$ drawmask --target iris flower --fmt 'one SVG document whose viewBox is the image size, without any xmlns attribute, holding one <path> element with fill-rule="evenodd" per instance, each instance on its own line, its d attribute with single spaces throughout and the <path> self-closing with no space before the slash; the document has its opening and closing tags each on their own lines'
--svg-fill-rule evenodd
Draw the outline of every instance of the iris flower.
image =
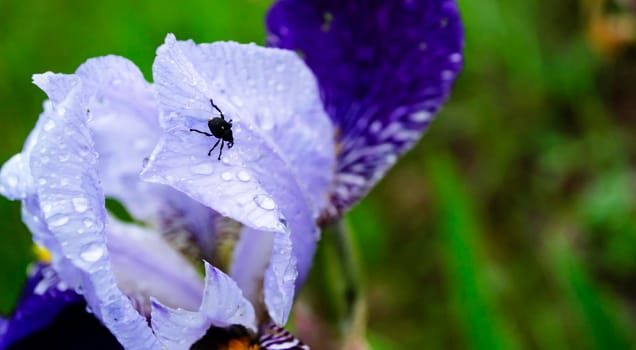
<svg viewBox="0 0 636 350">
<path fill-rule="evenodd" d="M 22 200 L 22 216 L 34 239 L 51 257 L 34 266 L 13 318 L 0 321 L 0 348 L 23 345 L 68 319 L 87 316 L 84 306 L 99 322 L 75 322 L 94 331 L 95 337 L 65 337 L 61 340 L 81 346 L 85 340 L 108 348 L 145 349 L 213 348 L 224 338 L 240 341 L 233 333 L 257 335 L 258 341 L 243 346 L 296 350 L 305 347 L 281 328 L 287 321 L 296 292 L 306 278 L 320 233 L 319 224 L 336 219 L 375 184 L 402 153 L 414 144 L 447 97 L 461 65 L 462 33 L 455 1 L 280 1 L 275 4 L 268 15 L 269 45 L 299 52 L 231 43 L 196 44 L 169 36 L 158 50 L 153 69 L 153 85 L 147 83 L 135 65 L 121 57 L 112 56 L 90 59 L 71 75 L 47 73 L 34 76 L 34 83 L 48 95 L 44 110 L 21 151 L 4 165 L 0 174 L 0 192 L 8 198 Z M 190 130 L 206 131 L 208 119 L 222 116 L 232 124 L 234 148 L 224 150 L 220 160 L 209 152 L 216 139 Z M 106 210 L 106 202 L 120 204 L 128 215 Z"/>
</svg>

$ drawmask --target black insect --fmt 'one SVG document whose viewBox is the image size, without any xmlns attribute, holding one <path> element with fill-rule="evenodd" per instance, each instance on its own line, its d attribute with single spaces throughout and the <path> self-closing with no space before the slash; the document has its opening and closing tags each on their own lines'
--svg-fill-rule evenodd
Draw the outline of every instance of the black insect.
<svg viewBox="0 0 636 350">
<path fill-rule="evenodd" d="M 211 137 L 212 136 L 218 138 L 217 142 L 214 145 L 208 152 L 208 156 L 211 156 L 211 152 L 215 149 L 220 141 L 221 145 L 218 160 L 221 159 L 224 142 L 228 142 L 228 149 L 232 148 L 234 143 L 232 131 L 232 120 L 226 121 L 222 112 L 219 107 L 215 105 L 212 99 L 210 99 L 210 103 L 214 109 L 220 113 L 220 117 L 212 117 L 208 119 L 208 126 L 211 133 L 206 132 L 195 129 L 190 129 L 191 132 L 197 132 Z"/>
</svg>

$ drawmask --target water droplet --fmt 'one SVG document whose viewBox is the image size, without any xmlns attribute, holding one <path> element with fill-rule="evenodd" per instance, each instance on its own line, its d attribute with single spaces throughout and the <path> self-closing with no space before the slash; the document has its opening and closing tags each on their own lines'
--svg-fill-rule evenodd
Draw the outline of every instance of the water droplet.
<svg viewBox="0 0 636 350">
<path fill-rule="evenodd" d="M 382 123 L 378 121 L 375 121 L 371 123 L 369 127 L 369 131 L 374 134 L 379 132 L 382 128 Z"/>
<path fill-rule="evenodd" d="M 221 174 L 221 178 L 225 181 L 230 181 L 234 178 L 233 177 L 232 173 L 226 171 Z"/>
<path fill-rule="evenodd" d="M 208 175 L 212 173 L 214 169 L 213 168 L 212 164 L 208 163 L 201 163 L 191 167 L 190 170 L 195 174 L 204 175 Z"/>
<path fill-rule="evenodd" d="M 55 127 L 55 122 L 52 120 L 47 120 L 49 121 L 45 122 L 44 127 L 43 125 L 44 131 L 48 131 L 47 132 L 51 130 Z"/>
<path fill-rule="evenodd" d="M 42 186 L 46 185 L 47 181 L 45 180 L 47 179 L 41 178 L 38 180 L 38 184 L 41 186 Z"/>
<path fill-rule="evenodd" d="M 121 80 L 119 79 L 115 79 L 111 81 L 111 85 L 113 86 L 117 86 L 121 84 Z"/>
<path fill-rule="evenodd" d="M 281 64 L 277 65 L 275 69 L 277 72 L 281 72 L 285 69 L 285 65 L 284 64 Z"/>
<path fill-rule="evenodd" d="M 240 170 L 237 175 L 238 179 L 244 182 L 247 182 L 251 180 L 251 175 L 247 172 L 243 170 Z"/>
<path fill-rule="evenodd" d="M 283 91 L 285 88 L 285 86 L 281 83 L 280 83 L 276 85 L 276 90 L 279 91 Z"/>
<path fill-rule="evenodd" d="M 11 187 L 16 187 L 18 183 L 18 178 L 16 176 L 12 175 L 11 175 L 7 177 L 7 184 Z"/>
<path fill-rule="evenodd" d="M 92 243 L 82 248 L 82 249 L 80 253 L 80 258 L 87 262 L 94 262 L 100 259 L 104 254 L 104 249 L 100 244 L 96 243 Z"/>
<path fill-rule="evenodd" d="M 59 116 L 63 116 L 66 112 L 66 108 L 62 107 L 58 107 L 57 109 L 57 113 Z"/>
<path fill-rule="evenodd" d="M 244 104 L 243 100 L 240 97 L 236 96 L 232 96 L 231 99 L 234 104 L 239 107 L 243 106 Z"/>
<path fill-rule="evenodd" d="M 72 203 L 74 208 L 76 212 L 81 213 L 85 212 L 88 208 L 88 199 L 84 197 L 77 197 L 72 199 Z"/>
<path fill-rule="evenodd" d="M 274 122 L 270 116 L 269 117 L 269 113 L 264 113 L 259 119 L 260 125 L 262 129 L 267 131 L 271 130 L 274 126 Z"/>
<path fill-rule="evenodd" d="M 138 138 L 140 139 L 136 139 L 133 144 L 133 148 L 137 150 L 143 150 L 149 148 L 150 148 L 149 141 L 148 139 L 142 138 Z"/>
<path fill-rule="evenodd" d="M 70 219 L 66 216 L 60 216 L 54 219 L 49 222 L 49 226 L 54 227 L 62 226 L 62 225 L 66 224 L 69 220 Z"/>
<path fill-rule="evenodd" d="M 68 284 L 63 281 L 59 281 L 57 284 L 57 289 L 63 292 L 67 290 L 68 290 Z"/>
<path fill-rule="evenodd" d="M 429 120 L 432 116 L 432 115 L 430 112 L 426 111 L 422 110 L 424 111 L 421 111 L 411 114 L 410 118 L 412 121 L 419 122 L 424 122 Z"/>
<path fill-rule="evenodd" d="M 455 75 L 453 71 L 449 70 L 444 70 L 443 72 L 442 70 L 441 76 L 443 80 L 451 80 L 453 79 Z"/>
<path fill-rule="evenodd" d="M 454 53 L 449 56 L 449 58 L 450 62 L 454 63 L 458 63 L 461 62 L 462 58 L 462 55 L 459 53 Z"/>
<path fill-rule="evenodd" d="M 254 198 L 255 203 L 260 207 L 267 210 L 272 210 L 276 208 L 276 205 L 272 198 L 266 195 L 256 195 Z"/>
<path fill-rule="evenodd" d="M 83 224 L 86 228 L 90 228 L 94 226 L 95 224 L 96 223 L 92 220 L 87 218 L 83 220 Z"/>
</svg>

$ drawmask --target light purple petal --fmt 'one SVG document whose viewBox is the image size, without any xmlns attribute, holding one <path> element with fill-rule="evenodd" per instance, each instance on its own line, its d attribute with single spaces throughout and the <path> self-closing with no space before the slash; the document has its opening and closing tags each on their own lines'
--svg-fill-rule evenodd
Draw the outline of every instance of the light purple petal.
<svg viewBox="0 0 636 350">
<path fill-rule="evenodd" d="M 273 5 L 267 17 L 270 45 L 298 51 L 317 77 L 326 109 L 338 130 L 339 151 L 331 215 L 337 216 L 366 194 L 400 156 L 414 145 L 449 95 L 451 87 L 462 66 L 463 32 L 456 0 L 389 0 L 366 2 L 346 0 L 280 0 Z"/>
<path fill-rule="evenodd" d="M 266 231 L 260 231 L 246 226 L 241 231 L 240 236 L 233 253 L 233 261 L 230 267 L 230 275 L 236 282 L 243 292 L 246 298 L 251 301 L 253 305 L 258 305 L 262 297 L 264 274 L 270 263 L 272 252 L 274 233 Z"/>
<path fill-rule="evenodd" d="M 284 324 L 288 318 L 292 305 L 287 298 L 292 298 L 294 294 L 294 283 L 296 276 L 295 259 L 292 255 L 292 244 L 288 234 L 280 232 L 273 232 L 259 231 L 246 226 L 241 232 L 241 236 L 234 253 L 234 259 L 231 269 L 231 276 L 241 288 L 248 299 L 255 305 L 259 305 L 263 292 L 265 297 L 265 302 L 271 318 L 278 324 Z"/>
<path fill-rule="evenodd" d="M 21 153 L 18 153 L 10 158 L 2 167 L 0 171 L 0 194 L 12 200 L 20 199 L 24 199 L 28 193 L 32 191 L 30 182 L 31 178 L 28 164 Z"/>
<path fill-rule="evenodd" d="M 138 176 L 143 167 L 144 159 L 148 157 L 158 140 L 161 133 L 159 125 L 159 113 L 156 107 L 153 88 L 144 79 L 143 75 L 133 63 L 121 57 L 112 56 L 90 59 L 77 70 L 76 76 L 81 78 L 91 97 L 88 103 L 89 126 L 99 157 L 99 172 L 106 196 L 115 198 L 121 202 L 136 219 L 146 221 L 157 221 L 158 207 L 162 202 L 161 197 L 164 193 L 158 185 L 141 182 Z"/>
<path fill-rule="evenodd" d="M 195 312 L 178 309 L 172 309 L 163 305 L 153 299 L 151 323 L 153 328 L 163 344 L 170 350 L 189 349 L 191 345 L 204 336 L 210 326 L 224 327 L 239 324 L 256 331 L 256 322 L 254 310 L 249 301 L 243 297 L 241 290 L 231 278 L 206 262 L 205 264 L 206 276 L 204 296 L 199 311 Z"/>
<path fill-rule="evenodd" d="M 143 221 L 155 227 L 170 239 L 188 240 L 188 244 L 196 245 L 203 252 L 211 250 L 210 245 L 214 235 L 212 221 L 215 215 L 213 211 L 170 187 L 141 181 L 139 175 L 145 162 L 158 141 L 162 131 L 159 125 L 159 112 L 155 104 L 154 89 L 144 79 L 142 74 L 134 64 L 123 58 L 115 56 L 107 56 L 92 59 L 78 69 L 76 75 L 80 77 L 91 91 L 91 98 L 89 102 L 89 126 L 99 157 L 99 172 L 106 196 L 119 200 L 136 220 Z"/>
<path fill-rule="evenodd" d="M 70 86 L 65 98 L 58 97 L 64 94 L 56 90 L 59 86 L 69 87 L 69 85 L 60 83 L 68 80 L 68 76 L 47 74 L 34 79 L 42 89 L 54 99 L 52 109 L 41 114 L 42 131 L 37 139 L 30 157 L 31 174 L 38 184 L 36 194 L 42 211 L 44 223 L 60 244 L 61 253 L 74 265 L 79 284 L 71 286 L 82 292 L 94 313 L 111 331 L 127 349 L 159 349 L 159 344 L 142 316 L 137 313 L 126 296 L 117 287 L 116 280 L 110 268 L 110 257 L 107 250 L 104 231 L 105 213 L 103 195 L 97 170 L 97 156 L 88 130 L 86 110 L 87 102 L 86 90 L 80 83 Z"/>
<path fill-rule="evenodd" d="M 291 232 L 293 254 L 297 261 L 300 280 L 304 278 L 309 268 L 318 235 L 315 220 L 326 201 L 327 187 L 330 181 L 333 165 L 332 127 L 322 108 L 312 75 L 293 53 L 233 43 L 220 43 L 196 45 L 192 42 L 178 42 L 170 34 L 160 48 L 153 69 L 156 88 L 163 117 L 162 124 L 166 131 L 142 175 L 147 180 L 170 185 L 222 214 L 257 230 L 284 233 Z M 225 150 L 221 162 L 206 154 L 216 140 L 189 131 L 190 127 L 205 131 L 208 118 L 217 114 L 210 105 L 211 97 L 229 119 L 233 119 L 234 148 Z M 292 283 L 296 273 L 293 268 L 284 268 L 285 273 L 276 275 L 282 285 Z M 275 297 L 290 305 L 294 295 L 279 295 Z M 276 314 L 278 321 L 284 321 L 281 317 L 285 312 Z M 294 262 L 291 258 L 285 266 L 293 266 Z M 279 294 L 290 288 L 279 288 Z M 271 293 L 267 298 L 275 298 Z"/>
<path fill-rule="evenodd" d="M 137 296 L 146 299 L 152 297 L 171 307 L 179 307 L 191 310 L 197 310 L 203 294 L 203 281 L 192 265 L 186 260 L 157 233 L 138 226 L 122 223 L 111 217 L 107 224 L 107 247 L 111 258 L 112 268 L 117 280 L 119 288 L 129 296 Z"/>
<path fill-rule="evenodd" d="M 332 174 L 324 169 L 334 169 L 333 127 L 323 109 L 318 94 L 315 78 L 303 63 L 292 52 L 262 48 L 255 45 L 245 45 L 229 42 L 196 45 L 191 41 L 176 41 L 173 35 L 168 35 L 165 44 L 159 48 L 153 70 L 160 106 L 165 115 L 165 128 L 184 127 L 184 117 L 190 117 L 193 126 L 204 128 L 209 117 L 217 114 L 209 105 L 209 99 L 213 99 L 229 119 L 233 119 L 237 126 L 256 129 L 261 137 L 278 150 L 299 182 L 320 209 L 327 201 L 326 190 L 331 182 Z M 244 140 L 235 137 L 237 149 Z"/>
</svg>

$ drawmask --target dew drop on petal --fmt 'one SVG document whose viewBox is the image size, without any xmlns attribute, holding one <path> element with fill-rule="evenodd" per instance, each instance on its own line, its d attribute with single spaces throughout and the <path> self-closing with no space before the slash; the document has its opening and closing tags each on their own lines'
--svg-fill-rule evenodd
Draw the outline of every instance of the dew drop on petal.
<svg viewBox="0 0 636 350">
<path fill-rule="evenodd" d="M 95 222 L 92 220 L 87 218 L 83 220 L 83 225 L 87 228 L 89 229 L 95 225 Z"/>
<path fill-rule="evenodd" d="M 52 120 L 48 120 L 43 126 L 44 131 L 48 131 L 47 132 L 51 130 L 55 127 L 55 122 Z"/>
<path fill-rule="evenodd" d="M 212 164 L 208 163 L 203 163 L 192 166 L 190 169 L 192 173 L 202 175 L 208 175 L 212 173 L 213 172 L 213 168 Z"/>
<path fill-rule="evenodd" d="M 462 58 L 462 55 L 459 53 L 454 53 L 449 56 L 449 58 L 450 62 L 454 63 L 458 63 L 461 62 Z"/>
<path fill-rule="evenodd" d="M 8 186 L 12 187 L 16 187 L 18 184 L 18 179 L 16 176 L 12 175 L 11 175 L 7 177 L 6 181 Z"/>
<path fill-rule="evenodd" d="M 263 116 L 260 120 L 260 125 L 263 130 L 268 131 L 274 128 L 274 122 L 271 117 L 266 116 Z"/>
<path fill-rule="evenodd" d="M 429 120 L 432 116 L 432 115 L 430 112 L 426 111 L 423 110 L 412 114 L 410 117 L 411 120 L 415 122 L 424 122 Z"/>
<path fill-rule="evenodd" d="M 104 254 L 104 248 L 100 244 L 96 243 L 92 243 L 82 248 L 80 254 L 80 258 L 87 262 L 94 262 L 100 259 Z"/>
<path fill-rule="evenodd" d="M 259 194 L 254 197 L 254 200 L 257 205 L 262 208 L 268 210 L 272 210 L 276 208 L 276 205 L 272 198 L 266 195 Z"/>
<path fill-rule="evenodd" d="M 236 96 L 232 96 L 231 99 L 234 104 L 239 107 L 242 107 L 244 104 L 243 100 L 240 97 Z"/>
<path fill-rule="evenodd" d="M 221 178 L 225 181 L 231 181 L 233 179 L 233 175 L 229 172 L 226 171 L 221 174 Z"/>
<path fill-rule="evenodd" d="M 53 227 L 57 227 L 61 226 L 65 224 L 69 221 L 69 218 L 66 216 L 60 216 L 54 219 L 49 222 L 49 226 Z"/>
<path fill-rule="evenodd" d="M 76 197 L 71 200 L 74 208 L 76 212 L 81 213 L 85 212 L 88 208 L 88 199 L 84 197 Z"/>
<path fill-rule="evenodd" d="M 251 180 L 251 175 L 247 172 L 243 170 L 240 170 L 237 175 L 238 179 L 244 182 L 247 182 Z"/>
</svg>

